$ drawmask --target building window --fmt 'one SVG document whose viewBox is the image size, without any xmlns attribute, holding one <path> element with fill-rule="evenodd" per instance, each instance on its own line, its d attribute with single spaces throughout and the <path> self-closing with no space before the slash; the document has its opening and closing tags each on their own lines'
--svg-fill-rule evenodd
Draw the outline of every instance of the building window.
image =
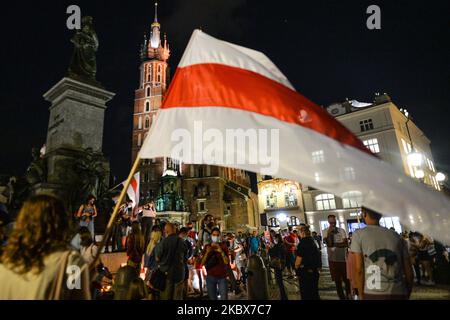
<svg viewBox="0 0 450 320">
<path fill-rule="evenodd" d="M 358 191 L 350 191 L 342 194 L 343 207 L 346 208 L 356 208 L 360 206 L 362 202 L 362 193 Z"/>
<path fill-rule="evenodd" d="M 394 228 L 396 232 L 400 234 L 402 232 L 402 228 L 401 226 L 399 217 L 382 217 L 380 220 L 380 225 L 386 228 Z"/>
<path fill-rule="evenodd" d="M 194 165 L 191 164 L 190 167 L 190 177 L 193 178 L 195 176 Z"/>
<path fill-rule="evenodd" d="M 288 221 L 288 225 L 291 226 L 299 226 L 300 224 L 301 223 L 299 218 L 295 216 L 291 216 Z"/>
<path fill-rule="evenodd" d="M 363 141 L 364 145 L 369 149 L 370 149 L 371 152 L 375 154 L 380 152 L 380 150 L 377 138 L 372 138 L 374 139 L 370 139 Z"/>
<path fill-rule="evenodd" d="M 203 166 L 199 166 L 198 169 L 198 177 L 200 178 L 204 177 L 204 168 Z"/>
<path fill-rule="evenodd" d="M 198 203 L 198 211 L 201 212 L 205 212 L 206 210 L 206 201 L 204 200 L 199 200 Z"/>
<path fill-rule="evenodd" d="M 333 194 L 322 194 L 315 197 L 315 198 L 317 210 L 331 210 L 336 209 L 336 207 L 335 198 Z"/>
<path fill-rule="evenodd" d="M 142 129 L 142 117 L 139 117 L 138 124 L 138 129 Z"/>
<path fill-rule="evenodd" d="M 435 169 L 433 163 L 430 159 L 426 158 L 426 161 L 429 169 L 433 172 L 435 172 Z"/>
<path fill-rule="evenodd" d="M 211 167 L 212 166 L 208 165 L 206 167 L 206 176 L 211 176 Z"/>
<path fill-rule="evenodd" d="M 401 139 L 404 151 L 406 155 L 407 155 L 412 152 L 412 148 L 411 144 L 407 142 L 403 139 Z M 409 173 L 411 177 L 415 177 L 415 172 L 413 166 L 407 160 L 407 158 L 405 158 L 405 160 L 408 166 Z"/>
<path fill-rule="evenodd" d="M 280 226 L 278 220 L 276 218 L 272 217 L 273 218 L 270 218 L 268 222 L 269 226 L 269 227 L 273 227 L 275 228 Z"/>
<path fill-rule="evenodd" d="M 149 112 L 150 110 L 150 102 L 148 101 L 146 101 L 145 106 L 145 112 Z"/>
<path fill-rule="evenodd" d="M 137 146 L 141 146 L 141 134 L 138 134 Z"/>
<path fill-rule="evenodd" d="M 148 97 L 151 95 L 151 91 L 150 87 L 147 87 L 146 94 L 147 98 Z"/>
<path fill-rule="evenodd" d="M 360 121 L 360 125 L 361 131 L 362 132 L 374 129 L 374 128 L 373 124 L 372 119 L 366 119 L 368 120 L 364 120 Z"/>
<path fill-rule="evenodd" d="M 297 207 L 298 205 L 298 201 L 296 191 L 296 189 L 292 187 L 286 187 L 285 190 L 285 203 L 286 207 Z"/>
<path fill-rule="evenodd" d="M 161 82 L 161 77 L 162 69 L 160 64 L 158 67 L 157 81 L 158 83 Z"/>
<path fill-rule="evenodd" d="M 147 172 L 145 172 L 144 177 L 144 182 L 149 182 L 149 173 Z"/>
<path fill-rule="evenodd" d="M 148 66 L 148 74 L 147 72 L 148 77 L 147 81 L 150 82 L 151 80 L 152 71 L 152 67 L 150 63 Z"/>
<path fill-rule="evenodd" d="M 312 159 L 314 164 L 323 163 L 325 162 L 324 154 L 323 150 L 318 150 L 320 151 L 316 151 L 312 152 Z"/>
<path fill-rule="evenodd" d="M 155 181 L 155 170 L 154 169 L 150 171 L 150 178 L 149 176 L 150 180 L 151 181 Z"/>
<path fill-rule="evenodd" d="M 275 190 L 271 190 L 269 194 L 266 197 L 266 208 L 277 208 L 277 197 L 276 192 Z"/>
<path fill-rule="evenodd" d="M 147 129 L 150 127 L 150 118 L 148 117 L 146 117 L 145 120 L 144 128 Z"/>
<path fill-rule="evenodd" d="M 343 179 L 347 181 L 351 181 L 355 180 L 356 176 L 356 175 L 355 171 L 353 167 L 346 167 L 342 170 L 344 171 L 341 171 Z"/>
</svg>

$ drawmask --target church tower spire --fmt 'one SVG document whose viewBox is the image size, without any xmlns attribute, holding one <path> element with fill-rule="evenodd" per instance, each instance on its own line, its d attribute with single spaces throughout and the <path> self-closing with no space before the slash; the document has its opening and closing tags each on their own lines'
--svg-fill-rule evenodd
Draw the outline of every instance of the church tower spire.
<svg viewBox="0 0 450 320">
<path fill-rule="evenodd" d="M 155 4 L 155 14 L 154 21 L 151 25 L 152 32 L 151 30 L 150 44 L 151 48 L 155 49 L 159 48 L 161 44 L 160 31 L 160 25 L 158 21 L 157 20 L 157 1 Z"/>
</svg>

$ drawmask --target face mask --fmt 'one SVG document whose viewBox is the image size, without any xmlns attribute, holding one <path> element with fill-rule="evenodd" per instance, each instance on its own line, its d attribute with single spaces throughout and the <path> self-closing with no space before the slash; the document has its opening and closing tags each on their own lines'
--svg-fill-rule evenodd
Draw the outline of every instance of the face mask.
<svg viewBox="0 0 450 320">
<path fill-rule="evenodd" d="M 210 222 L 206 225 L 210 228 L 212 228 L 214 226 L 214 222 Z"/>
<path fill-rule="evenodd" d="M 278 241 L 276 240 L 274 240 L 274 244 L 278 244 Z"/>
<path fill-rule="evenodd" d="M 212 236 L 212 242 L 216 243 L 220 242 L 220 237 L 218 236 Z"/>
</svg>

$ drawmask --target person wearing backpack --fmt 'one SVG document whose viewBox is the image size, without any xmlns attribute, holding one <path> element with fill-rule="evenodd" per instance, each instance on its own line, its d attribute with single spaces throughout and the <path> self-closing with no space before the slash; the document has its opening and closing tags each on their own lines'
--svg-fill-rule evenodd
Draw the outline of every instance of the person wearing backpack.
<svg viewBox="0 0 450 320">
<path fill-rule="evenodd" d="M 165 274 L 163 287 L 160 293 L 160 300 L 183 300 L 184 283 L 185 275 L 185 260 L 187 253 L 187 247 L 185 243 L 177 234 L 176 228 L 173 223 L 166 223 L 164 227 L 166 236 L 156 248 L 155 256 L 157 264 L 157 270 L 160 270 L 154 274 L 161 273 Z M 153 284 L 152 279 L 149 283 Z"/>
<path fill-rule="evenodd" d="M 227 282 L 229 258 L 228 259 L 229 253 L 226 243 L 221 242 L 220 230 L 217 228 L 213 228 L 211 234 L 212 243 L 205 246 L 201 263 L 205 266 L 207 273 L 206 281 L 208 294 L 210 300 L 218 300 L 218 296 L 220 295 L 220 300 L 228 300 L 228 284 Z"/>
<path fill-rule="evenodd" d="M 274 269 L 275 279 L 280 291 L 280 300 L 288 300 L 288 296 L 283 282 L 283 271 L 285 267 L 286 263 L 286 257 L 288 253 L 284 244 L 282 236 L 279 234 L 274 235 L 274 244 L 269 250 L 270 262 L 270 266 Z"/>
<path fill-rule="evenodd" d="M 311 235 L 311 232 L 308 226 L 300 226 L 300 241 L 297 247 L 295 265 L 295 270 L 296 268 L 300 287 L 301 300 L 320 300 L 318 288 L 319 278 L 320 273 L 319 272 L 322 266 L 320 253 Z"/>
</svg>

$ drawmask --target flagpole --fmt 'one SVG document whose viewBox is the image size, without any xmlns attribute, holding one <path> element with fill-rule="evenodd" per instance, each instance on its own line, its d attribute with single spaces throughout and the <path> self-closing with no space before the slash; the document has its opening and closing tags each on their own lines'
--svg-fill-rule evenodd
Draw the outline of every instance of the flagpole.
<svg viewBox="0 0 450 320">
<path fill-rule="evenodd" d="M 107 245 L 107 242 L 120 207 L 125 197 L 128 188 L 132 180 L 141 160 L 139 154 L 138 155 L 135 161 L 127 179 L 124 184 L 124 187 L 120 194 L 119 198 L 116 205 L 110 218 L 104 234 L 100 245 L 94 258 L 89 267 L 94 268 L 103 248 Z"/>
</svg>

